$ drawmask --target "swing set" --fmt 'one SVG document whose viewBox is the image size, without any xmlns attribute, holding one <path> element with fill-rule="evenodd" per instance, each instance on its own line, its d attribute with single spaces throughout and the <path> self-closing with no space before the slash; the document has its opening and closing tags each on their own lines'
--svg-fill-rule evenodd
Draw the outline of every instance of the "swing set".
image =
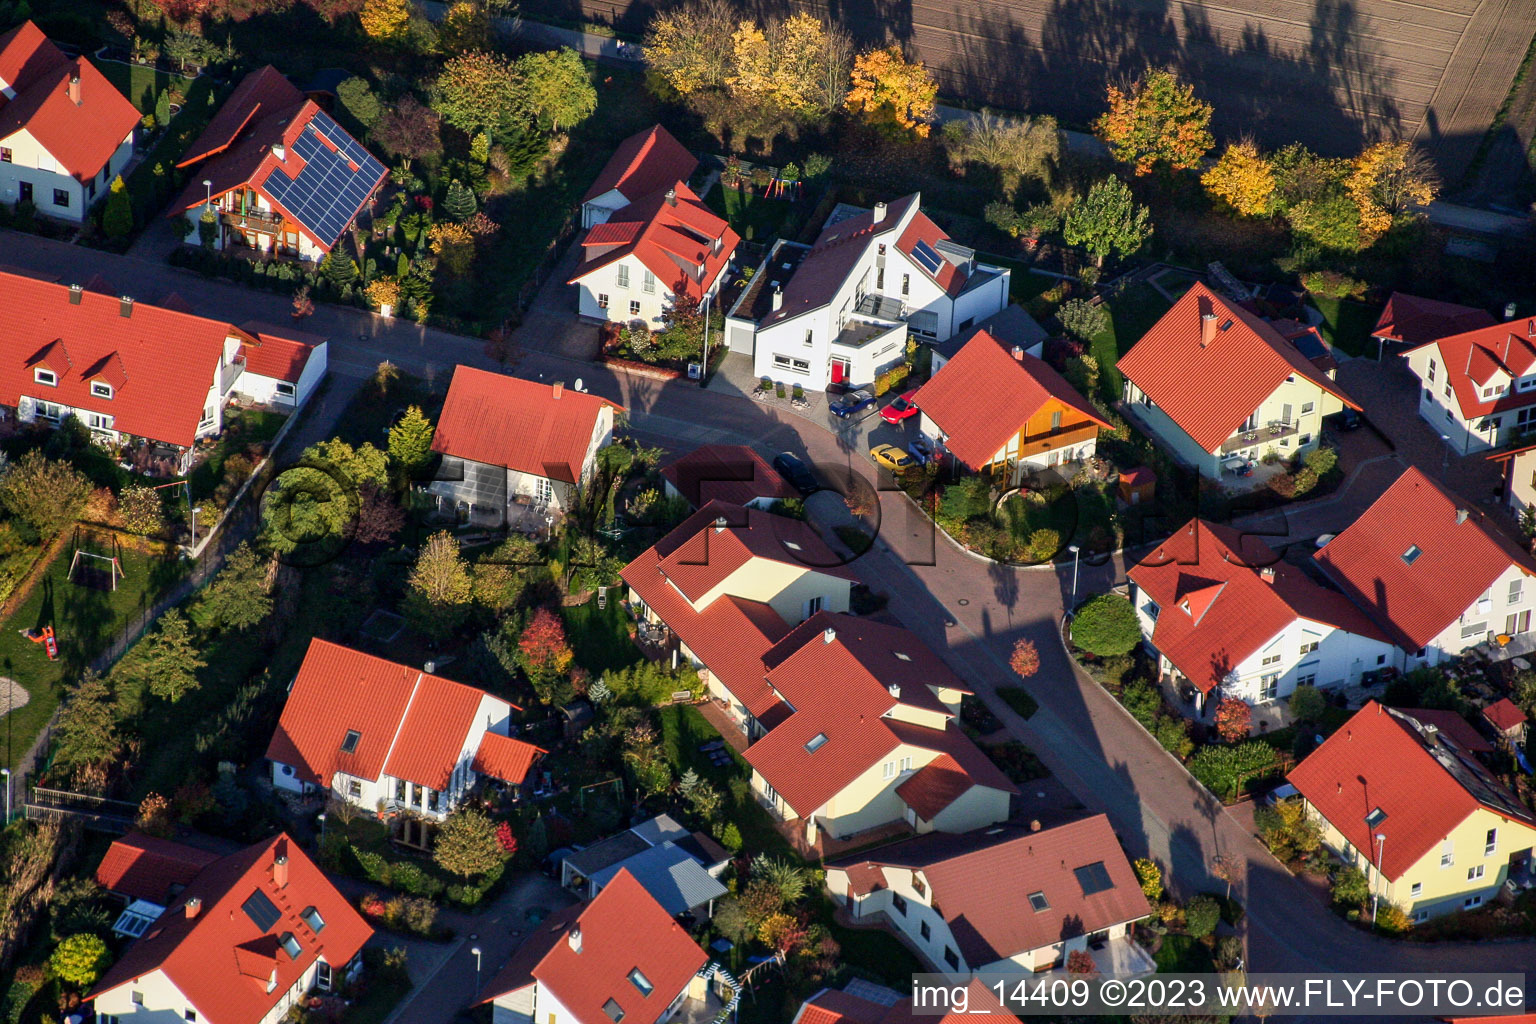
<svg viewBox="0 0 1536 1024">
<path fill-rule="evenodd" d="M 110 546 L 102 545 L 105 552 L 90 550 L 82 541 L 81 528 L 77 526 L 74 534 L 72 559 L 67 577 L 70 582 L 91 589 L 116 591 L 120 579 L 127 578 L 121 563 L 121 549 L 115 534 L 110 535 Z"/>
</svg>

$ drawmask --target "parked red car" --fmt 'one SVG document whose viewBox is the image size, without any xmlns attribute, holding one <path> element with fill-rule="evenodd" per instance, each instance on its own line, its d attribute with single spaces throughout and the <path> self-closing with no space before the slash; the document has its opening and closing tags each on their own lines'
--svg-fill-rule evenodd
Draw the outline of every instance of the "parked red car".
<svg viewBox="0 0 1536 1024">
<path fill-rule="evenodd" d="M 911 402 L 917 391 L 913 390 L 901 395 L 881 410 L 881 417 L 885 422 L 893 424 L 898 423 L 916 414 L 920 410 Z"/>
</svg>

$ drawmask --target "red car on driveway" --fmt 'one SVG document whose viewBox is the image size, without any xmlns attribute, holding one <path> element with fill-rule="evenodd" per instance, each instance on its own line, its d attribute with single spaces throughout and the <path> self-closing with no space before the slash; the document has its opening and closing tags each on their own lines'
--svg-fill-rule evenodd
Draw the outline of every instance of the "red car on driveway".
<svg viewBox="0 0 1536 1024">
<path fill-rule="evenodd" d="M 916 393 L 915 389 L 901 395 L 881 410 L 881 417 L 886 423 L 896 424 L 914 415 L 920 410 L 911 402 Z"/>
</svg>

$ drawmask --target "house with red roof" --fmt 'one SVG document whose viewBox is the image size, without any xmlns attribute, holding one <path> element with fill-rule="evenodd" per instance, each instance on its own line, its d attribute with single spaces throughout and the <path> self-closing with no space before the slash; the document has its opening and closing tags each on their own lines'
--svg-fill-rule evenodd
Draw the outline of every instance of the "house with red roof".
<svg viewBox="0 0 1536 1024">
<path fill-rule="evenodd" d="M 1417 469 L 1409 467 L 1360 517 L 1312 556 L 1330 580 L 1382 628 L 1400 650 L 1399 667 L 1405 670 L 1454 658 L 1473 646 L 1486 645 L 1490 653 L 1529 648 L 1532 614 L 1536 607 L 1536 562 L 1481 513 Z"/>
<path fill-rule="evenodd" d="M 1516 443 L 1536 430 L 1536 317 L 1483 326 L 1430 341 L 1403 352 L 1403 358 L 1420 382 L 1419 413 L 1460 455 Z"/>
<path fill-rule="evenodd" d="M 912 402 L 920 410 L 922 434 L 940 441 L 961 464 L 974 471 L 999 474 L 1013 487 L 1034 470 L 1087 461 L 1094 454 L 1099 430 L 1110 426 L 1103 416 L 1052 367 L 1017 344 L 1007 345 L 983 330 L 970 339 L 915 395 Z"/>
<path fill-rule="evenodd" d="M 1481 712 L 1482 717 L 1494 731 L 1500 740 L 1514 747 L 1524 745 L 1528 722 L 1526 714 L 1511 698 L 1505 697 L 1483 708 Z"/>
<path fill-rule="evenodd" d="M 1367 876 L 1373 895 L 1402 909 L 1415 922 L 1458 910 L 1475 908 L 1494 898 L 1510 874 L 1529 873 L 1536 828 L 1536 816 L 1446 731 L 1427 726 L 1408 712 L 1370 701 L 1287 776 L 1304 801 L 1307 812 L 1322 824 L 1324 844 Z"/>
<path fill-rule="evenodd" d="M 492 1024 L 657 1024 L 676 1019 L 692 1021 L 720 1020 L 735 1007 L 739 986 L 726 972 L 710 962 L 706 953 L 628 871 L 622 870 L 590 903 L 566 908 L 541 922 L 485 988 L 480 1002 L 492 1004 Z"/>
<path fill-rule="evenodd" d="M 855 920 L 876 923 L 899 933 L 934 972 L 965 975 L 974 973 L 1028 975 L 1063 969 L 1071 952 L 1087 951 L 1105 978 L 1131 978 L 1155 972 L 1155 963 L 1131 936 L 1129 926 L 1152 912 L 1107 817 L 1102 814 L 1042 829 L 1037 821 L 1026 827 L 1008 825 L 955 835 L 931 833 L 827 864 L 826 888 Z"/>
<path fill-rule="evenodd" d="M 1155 655 L 1161 677 L 1189 696 L 1198 713 L 1211 701 L 1233 696 L 1252 704 L 1288 699 L 1299 685 L 1330 689 L 1359 684 L 1363 675 L 1398 663 L 1400 656 L 1392 638 L 1347 597 L 1318 583 L 1267 546 L 1259 537 L 1195 518 L 1174 533 L 1128 571 L 1130 594 L 1147 648 Z"/>
<path fill-rule="evenodd" d="M 275 67 L 269 65 L 246 76 L 176 166 L 188 170 L 188 186 L 172 205 L 169 217 L 185 217 L 196 233 L 206 214 L 216 220 L 215 249 L 235 247 L 310 261 L 322 260 L 373 197 L 388 173 L 385 166 L 329 116 L 320 106 L 293 86 Z"/>
<path fill-rule="evenodd" d="M 619 210 L 646 197 L 688 180 L 697 168 L 698 160 L 662 126 L 658 124 L 622 140 L 585 194 L 582 203 L 582 228 L 586 229 L 607 221 Z"/>
<path fill-rule="evenodd" d="M 1220 479 L 1224 462 L 1235 457 L 1251 462 L 1272 453 L 1288 460 L 1309 453 L 1320 445 L 1323 417 L 1357 404 L 1316 361 L 1317 355 L 1284 336 L 1269 322 L 1198 282 L 1116 363 L 1125 378 L 1124 407 L 1174 457 L 1211 479 Z M 1306 333 L 1302 335 L 1307 349 L 1322 340 Z"/>
<path fill-rule="evenodd" d="M 165 904 L 89 993 L 98 1020 L 108 1024 L 175 1020 L 214 1024 L 271 1024 L 313 993 L 330 993 L 361 972 L 361 948 L 374 932 L 292 838 L 281 834 L 227 856 L 204 861 Z"/>
<path fill-rule="evenodd" d="M 924 644 L 907 630 L 846 615 L 853 576 L 804 521 L 713 500 L 621 571 L 633 607 L 646 625 L 697 667 L 710 695 L 742 728 L 755 793 L 782 820 L 805 822 L 805 845 L 814 848 L 823 833 L 837 839 L 904 821 L 915 830 L 963 830 L 1006 818 L 1013 785 L 955 724 L 962 697 L 971 690 Z"/>
<path fill-rule="evenodd" d="M 369 811 L 403 812 L 441 820 L 486 779 L 512 787 L 515 794 L 545 750 L 513 737 L 511 714 L 522 709 L 484 691 L 417 669 L 323 640 L 314 639 L 291 686 L 280 719 L 266 752 L 274 787 L 293 794 L 325 793 Z"/>
<path fill-rule="evenodd" d="M 486 517 L 498 524 L 516 517 L 510 513 L 559 516 L 570 507 L 579 489 L 592 480 L 597 451 L 612 440 L 616 416 L 623 408 L 607 399 L 565 387 L 562 381 L 547 384 L 460 365 L 455 370 L 435 432 L 431 449 L 443 456 L 435 477 L 425 489 L 443 507 L 463 509 L 472 517 Z"/>
<path fill-rule="evenodd" d="M 995 990 L 978 977 L 962 988 L 958 1000 L 945 1004 L 949 1012 L 939 1014 L 918 1011 L 914 1006 L 914 998 L 862 979 L 852 979 L 841 989 L 824 988 L 806 1000 L 793 1018 L 792 1024 L 1014 1024 L 1019 1019 L 1004 1008 Z"/>
<path fill-rule="evenodd" d="M 1008 306 L 1010 270 L 978 261 L 975 251 L 956 243 L 922 211 L 920 192 L 866 209 L 836 207 L 812 246 L 786 241 L 776 243 L 724 321 L 728 350 L 753 356 L 754 375 L 819 391 L 831 384 L 870 384 L 885 370 L 904 360 L 908 334 L 921 341 L 943 342 Z"/>
<path fill-rule="evenodd" d="M 1389 298 L 1370 334 L 1379 342 L 1398 346 L 1417 347 L 1447 337 L 1494 325 L 1497 321 L 1486 310 L 1438 300 L 1429 299 L 1395 291 Z"/>
<path fill-rule="evenodd" d="M 133 154 L 140 113 L 85 56 L 68 57 L 30 20 L 0 36 L 0 200 L 9 205 L 28 201 L 44 216 L 77 223 L 83 221 L 90 207 L 106 194 L 114 177 L 123 171 Z"/>
<path fill-rule="evenodd" d="M 151 305 L 77 285 L 64 285 L 0 271 L 0 393 L 0 415 L 25 423 L 57 424 L 74 415 L 103 443 L 123 447 L 122 458 L 144 472 L 181 473 L 189 467 L 195 440 L 221 432 L 225 407 L 231 399 L 291 406 L 306 399 L 326 370 L 323 338 L 299 344 L 171 307 Z M 274 393 L 279 377 L 291 378 L 293 394 L 284 396 Z M 286 348 L 281 361 L 273 357 L 279 347 Z M 254 360 L 259 372 L 246 374 Z"/>
<path fill-rule="evenodd" d="M 666 497 L 682 499 L 695 509 L 713 500 L 746 507 L 769 508 L 774 502 L 799 498 L 800 494 L 752 448 L 745 445 L 712 444 L 701 446 L 663 463 L 660 469 L 664 482 Z"/>
<path fill-rule="evenodd" d="M 277 324 L 252 320 L 239 325 L 256 343 L 242 348 L 243 370 L 237 383 L 239 393 L 250 401 L 280 407 L 302 407 L 326 374 L 328 363 L 328 340 L 323 336 L 298 329 L 289 324 Z"/>
</svg>

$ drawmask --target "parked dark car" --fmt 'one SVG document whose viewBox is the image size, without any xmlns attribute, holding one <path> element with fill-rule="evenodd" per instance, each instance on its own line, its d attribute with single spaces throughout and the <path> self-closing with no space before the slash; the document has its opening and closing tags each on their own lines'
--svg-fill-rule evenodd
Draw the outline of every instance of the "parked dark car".
<svg viewBox="0 0 1536 1024">
<path fill-rule="evenodd" d="M 1346 406 L 1344 409 L 1325 418 L 1327 424 L 1343 431 L 1354 431 L 1364 424 L 1363 418 L 1357 410 Z"/>
<path fill-rule="evenodd" d="M 872 392 L 865 390 L 859 390 L 844 395 L 830 406 L 833 414 L 841 418 L 846 418 L 876 402 Z"/>
<path fill-rule="evenodd" d="M 807 465 L 791 453 L 785 452 L 775 456 L 772 461 L 773 468 L 803 495 L 808 495 L 820 489 L 820 485 Z"/>
</svg>

